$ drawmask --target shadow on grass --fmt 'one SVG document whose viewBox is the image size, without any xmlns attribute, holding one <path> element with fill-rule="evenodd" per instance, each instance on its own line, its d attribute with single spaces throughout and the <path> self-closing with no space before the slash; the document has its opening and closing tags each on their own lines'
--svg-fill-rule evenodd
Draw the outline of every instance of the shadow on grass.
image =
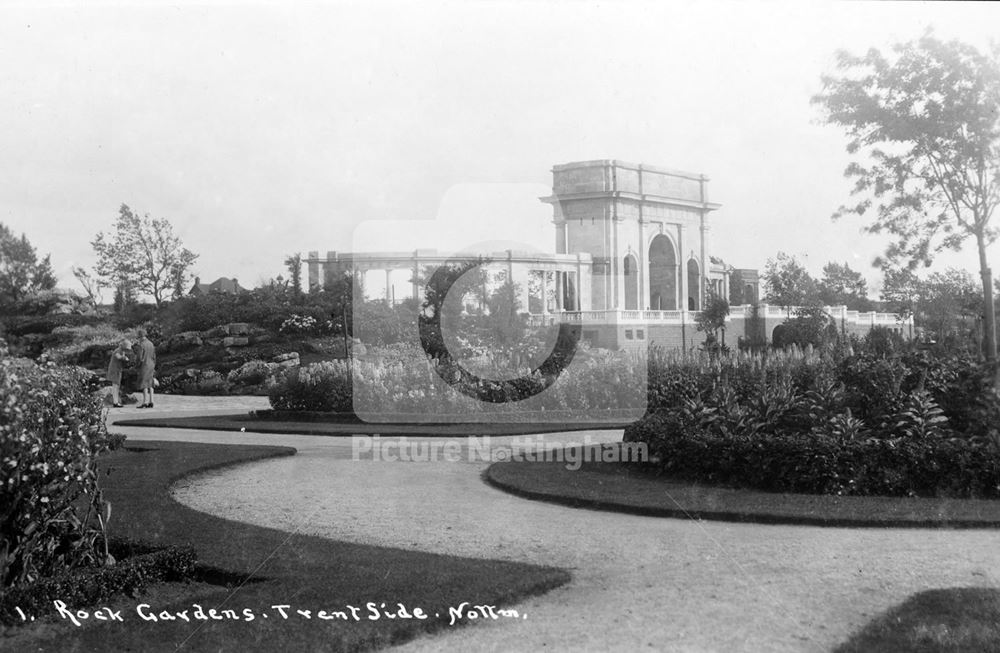
<svg viewBox="0 0 1000 653">
<path fill-rule="evenodd" d="M 983 652 L 1000 650 L 1000 589 L 971 587 L 928 590 L 914 595 L 904 602 L 876 618 L 836 649 L 836 653 L 867 653 L 873 651 L 884 653 Z"/>
<path fill-rule="evenodd" d="M 587 459 L 581 447 L 563 451 L 562 462 L 521 460 L 494 463 L 484 473 L 484 480 L 497 488 L 522 497 L 577 507 L 651 516 L 725 521 L 846 527 L 1000 528 L 1000 500 L 847 496 L 786 494 L 704 485 L 659 476 L 636 464 L 616 462 L 591 462 L 615 458 L 603 456 L 601 448 L 621 447 L 620 442 L 592 447 Z M 573 461 L 583 462 L 575 471 L 566 465 Z"/>
<path fill-rule="evenodd" d="M 294 454 L 294 448 L 185 443 L 143 442 L 144 452 L 121 450 L 103 460 L 105 494 L 113 506 L 112 528 L 116 535 L 143 540 L 155 545 L 187 544 L 196 548 L 202 575 L 189 596 L 150 608 L 152 612 L 190 610 L 195 602 L 205 609 L 230 609 L 241 615 L 249 608 L 255 620 L 143 621 L 133 607 L 123 613 L 124 623 L 106 622 L 31 644 L 32 650 L 146 651 L 186 650 L 195 651 L 243 650 L 352 651 L 375 648 L 411 639 L 419 634 L 449 627 L 449 607 L 463 604 L 508 605 L 527 596 L 541 593 L 568 582 L 569 574 L 561 569 L 490 560 L 479 560 L 332 541 L 225 520 L 187 508 L 170 498 L 169 487 L 178 479 L 191 473 L 270 457 Z M 429 616 L 428 620 L 383 618 L 369 622 L 366 607 L 369 602 L 395 609 L 400 602 L 412 613 L 418 606 Z M 345 611 L 347 605 L 359 607 L 362 620 L 320 620 L 317 611 Z M 283 619 L 274 605 L 288 605 L 289 619 Z M 311 611 L 311 619 L 296 613 L 296 609 Z M 232 588 L 207 586 L 204 582 L 227 584 Z"/>
<path fill-rule="evenodd" d="M 445 437 L 522 435 L 558 432 L 624 428 L 625 422 L 575 423 L 547 422 L 530 422 L 490 423 L 483 422 L 415 423 L 382 423 L 366 422 L 352 415 L 331 414 L 325 418 L 321 415 L 305 415 L 300 419 L 289 419 L 286 415 L 275 419 L 256 417 L 247 413 L 240 414 L 174 417 L 163 417 L 115 420 L 112 425 L 119 426 L 192 429 L 226 431 L 243 431 L 294 435 L 349 436 L 360 434 L 378 434 L 386 436 L 440 436 Z"/>
</svg>

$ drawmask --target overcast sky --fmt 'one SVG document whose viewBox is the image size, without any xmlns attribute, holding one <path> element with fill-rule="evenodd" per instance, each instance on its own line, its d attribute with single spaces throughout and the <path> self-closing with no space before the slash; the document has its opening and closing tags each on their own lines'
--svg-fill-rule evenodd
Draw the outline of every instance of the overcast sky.
<svg viewBox="0 0 1000 653">
<path fill-rule="evenodd" d="M 927 27 L 986 49 L 1000 22 L 1000 8 L 993 3 L 606 3 L 561 1 L 380 4 L 356 2 L 336 4 L 177 3 L 0 7 L 0 220 L 50 254 L 63 286 L 75 286 L 69 268 L 95 262 L 89 243 L 98 231 L 110 229 L 120 204 L 170 220 L 186 245 L 201 255 L 195 270 L 205 280 L 234 275 L 246 286 L 281 273 L 284 254 L 314 250 L 458 248 L 476 240 L 505 239 L 552 251 L 551 209 L 536 198 L 548 193 L 553 163 L 610 158 L 706 173 L 711 199 L 724 205 L 713 218 L 713 253 L 738 267 L 760 267 L 779 250 L 798 255 L 816 275 L 828 260 L 847 261 L 878 283 L 870 263 L 884 243 L 862 232 L 859 219 L 831 222 L 830 215 L 848 196 L 844 134 L 821 123 L 818 109 L 809 102 L 839 47 L 857 52 L 917 37 Z M 972 248 L 940 262 L 977 270 L 976 259 Z M 375 224 L 371 220 L 436 220 L 443 228 Z"/>
</svg>

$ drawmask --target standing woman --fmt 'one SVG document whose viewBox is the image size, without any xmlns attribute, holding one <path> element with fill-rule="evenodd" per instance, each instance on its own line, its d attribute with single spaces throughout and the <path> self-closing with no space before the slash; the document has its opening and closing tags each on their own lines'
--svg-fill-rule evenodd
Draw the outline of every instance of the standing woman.
<svg viewBox="0 0 1000 653">
<path fill-rule="evenodd" d="M 128 339 L 123 339 L 112 353 L 107 372 L 107 379 L 112 383 L 112 391 L 113 407 L 118 408 L 123 407 L 120 398 L 120 391 L 123 369 L 127 361 L 129 353 L 131 349 L 131 344 Z"/>
<path fill-rule="evenodd" d="M 153 400 L 154 374 L 156 357 L 154 344 L 147 338 L 146 329 L 138 329 L 137 334 L 139 339 L 138 346 L 139 384 L 143 394 L 143 401 L 137 408 L 153 408 Z"/>
</svg>

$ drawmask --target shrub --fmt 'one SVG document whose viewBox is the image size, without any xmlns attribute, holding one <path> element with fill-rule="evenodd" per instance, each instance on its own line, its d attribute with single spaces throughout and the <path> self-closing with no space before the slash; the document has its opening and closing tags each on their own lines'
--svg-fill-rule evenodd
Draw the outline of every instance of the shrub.
<svg viewBox="0 0 1000 653">
<path fill-rule="evenodd" d="M 101 563 L 106 557 L 105 527 L 111 509 L 102 501 L 98 480 L 96 458 L 112 444 L 105 427 L 101 398 L 92 392 L 89 386 L 91 374 L 79 368 L 59 367 L 51 363 L 39 365 L 6 357 L 0 360 L 0 534 L 0 580 L 3 586 L 26 582 L 70 568 Z M 81 518 L 81 506 L 88 510 Z"/>
<path fill-rule="evenodd" d="M 708 429 L 677 428 L 682 425 L 673 415 L 653 415 L 628 428 L 626 436 L 629 441 L 647 441 L 660 469 L 681 478 L 738 487 L 750 487 L 767 491 L 853 495 L 930 496 L 1000 498 L 1000 460 L 995 449 L 959 439 L 921 438 L 904 437 L 893 439 L 860 438 L 845 432 L 858 428 L 859 421 L 844 413 L 832 416 L 827 424 L 805 434 L 786 433 L 765 437 L 723 435 Z"/>
<path fill-rule="evenodd" d="M 271 408 L 279 410 L 351 412 L 353 408 L 352 401 L 352 380 L 348 364 L 343 361 L 329 361 L 312 364 L 306 367 L 291 368 L 286 372 L 283 380 L 275 385 L 268 393 Z"/>
<path fill-rule="evenodd" d="M 120 313 L 115 316 L 115 322 L 119 329 L 129 329 L 142 326 L 149 330 L 149 325 L 155 321 L 159 309 L 155 304 L 149 303 L 137 303 L 129 305 Z M 150 339 L 155 341 L 158 339 L 154 339 L 151 334 Z"/>
<path fill-rule="evenodd" d="M 626 429 L 626 439 L 648 443 L 662 470 L 694 479 L 770 490 L 852 494 L 1000 496 L 1000 470 L 996 445 L 1000 400 L 992 390 L 993 366 L 978 363 L 961 354 L 938 356 L 919 351 L 892 352 L 883 341 L 859 342 L 860 354 L 836 346 L 821 354 L 792 350 L 777 356 L 736 355 L 716 360 L 673 360 L 663 357 L 650 358 L 649 415 Z"/>
<path fill-rule="evenodd" d="M 262 384 L 269 378 L 274 375 L 278 368 L 278 364 L 266 362 L 258 360 L 254 360 L 246 363 L 238 368 L 231 371 L 227 376 L 227 381 L 231 384 L 249 386 Z"/>
<path fill-rule="evenodd" d="M 89 324 L 93 325 L 101 322 L 102 318 L 90 315 L 61 314 L 54 315 L 9 317 L 4 319 L 5 332 L 10 336 L 23 336 L 31 334 L 48 334 L 58 327 L 80 326 Z"/>
<path fill-rule="evenodd" d="M 45 352 L 49 359 L 58 364 L 102 366 L 106 367 L 112 350 L 126 337 L 135 338 L 107 323 L 92 325 L 56 327 L 51 333 Z"/>
<path fill-rule="evenodd" d="M 293 335 L 323 335 L 332 333 L 334 329 L 334 324 L 332 320 L 324 319 L 321 315 L 318 319 L 315 315 L 305 314 L 306 315 L 296 313 L 285 319 L 279 328 L 280 334 Z"/>
<path fill-rule="evenodd" d="M 118 561 L 114 566 L 70 571 L 26 585 L 9 588 L 0 598 L 0 624 L 10 626 L 23 622 L 14 608 L 19 608 L 26 613 L 42 613 L 50 609 L 54 600 L 61 600 L 69 606 L 80 607 L 98 604 L 118 594 L 136 595 L 152 583 L 188 580 L 195 570 L 195 551 L 190 547 L 170 547 L 153 550 L 135 542 L 113 542 L 108 549 Z"/>
</svg>

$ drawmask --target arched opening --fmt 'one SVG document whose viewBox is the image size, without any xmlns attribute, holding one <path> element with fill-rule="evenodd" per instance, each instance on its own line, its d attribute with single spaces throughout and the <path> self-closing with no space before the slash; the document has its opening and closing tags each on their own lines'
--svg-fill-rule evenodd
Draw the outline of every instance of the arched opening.
<svg viewBox="0 0 1000 653">
<path fill-rule="evenodd" d="M 633 255 L 629 254 L 623 258 L 624 293 L 624 306 L 625 310 L 639 310 L 638 297 L 639 293 L 638 284 L 638 272 L 636 259 Z"/>
<path fill-rule="evenodd" d="M 650 289 L 649 308 L 653 310 L 677 310 L 677 260 L 673 245 L 667 236 L 661 234 L 656 236 L 650 244 L 649 253 L 649 281 Z"/>
<path fill-rule="evenodd" d="M 776 348 L 783 348 L 792 342 L 793 335 L 785 324 L 779 324 L 774 327 L 771 336 L 771 343 Z"/>
<path fill-rule="evenodd" d="M 755 304 L 756 302 L 755 290 L 753 284 L 746 284 L 744 290 L 744 303 L 749 304 Z"/>
<path fill-rule="evenodd" d="M 701 310 L 701 305 L 702 301 L 700 289 L 701 285 L 700 278 L 700 267 L 697 261 L 692 258 L 687 263 L 687 281 L 688 287 L 687 291 L 688 299 L 688 310 Z"/>
</svg>

